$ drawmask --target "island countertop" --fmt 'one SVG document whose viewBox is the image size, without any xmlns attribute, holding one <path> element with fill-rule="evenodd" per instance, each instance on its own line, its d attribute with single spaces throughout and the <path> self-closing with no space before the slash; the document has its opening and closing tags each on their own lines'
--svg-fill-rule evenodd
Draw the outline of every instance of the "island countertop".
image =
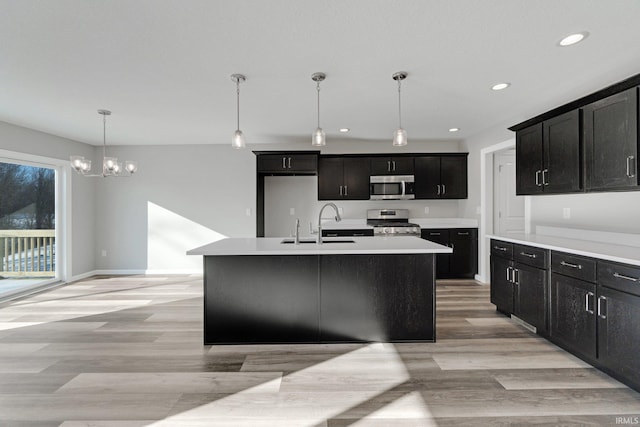
<svg viewBox="0 0 640 427">
<path fill-rule="evenodd" d="M 226 238 L 188 251 L 187 255 L 213 256 L 262 255 L 313 255 L 336 254 L 409 254 L 450 253 L 454 251 L 449 247 L 416 237 L 402 236 L 380 237 L 323 238 L 323 244 L 311 243 L 301 243 L 297 245 L 290 243 L 281 243 L 285 240 L 292 240 L 292 238 Z M 305 237 L 300 240 L 310 240 Z M 346 244 L 344 241 L 354 241 Z M 343 241 L 339 244 L 334 241 Z"/>
</svg>

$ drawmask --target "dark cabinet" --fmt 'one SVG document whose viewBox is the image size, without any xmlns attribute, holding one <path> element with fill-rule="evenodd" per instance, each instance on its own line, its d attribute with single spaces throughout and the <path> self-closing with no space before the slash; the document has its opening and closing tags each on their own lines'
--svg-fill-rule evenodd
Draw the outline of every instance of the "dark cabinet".
<svg viewBox="0 0 640 427">
<path fill-rule="evenodd" d="M 420 156 L 415 158 L 415 189 L 416 199 L 463 199 L 468 197 L 467 172 L 467 154 L 462 155 L 444 155 Z"/>
<path fill-rule="evenodd" d="M 371 175 L 414 175 L 414 158 L 409 156 L 405 157 L 371 157 Z"/>
<path fill-rule="evenodd" d="M 580 116 L 577 109 L 518 131 L 516 135 L 516 194 L 523 195 L 581 192 L 583 188 L 582 181 L 582 163 L 580 131 Z"/>
<path fill-rule="evenodd" d="M 259 173 L 288 174 L 293 174 L 297 173 L 306 174 L 315 174 L 318 168 L 317 163 L 318 156 L 315 154 L 303 154 L 279 153 L 277 154 L 259 154 L 257 160 L 257 169 Z"/>
<path fill-rule="evenodd" d="M 477 272 L 477 229 L 473 228 L 466 229 L 425 229 L 421 230 L 421 238 L 453 248 L 453 254 L 436 254 L 436 277 L 440 279 L 451 278 L 473 278 Z"/>
<path fill-rule="evenodd" d="M 318 200 L 369 200 L 369 186 L 370 166 L 369 159 L 365 157 L 344 157 L 320 156 L 318 163 Z"/>
<path fill-rule="evenodd" d="M 596 284 L 580 280 L 552 272 L 551 277 L 551 305 L 550 309 L 551 329 L 550 334 L 553 340 L 574 352 L 592 359 L 596 358 L 596 328 L 595 305 Z"/>
<path fill-rule="evenodd" d="M 586 175 L 586 187 L 587 191 L 605 190 L 638 189 L 638 173 L 638 88 L 633 88 L 586 105 L 583 109 L 584 138 L 586 151 L 585 171 Z"/>
<path fill-rule="evenodd" d="M 598 357 L 598 362 L 614 373 L 619 375 L 627 382 L 638 388 L 640 387 L 640 334 L 640 273 L 640 267 L 604 261 L 598 261 L 598 288 L 596 309 L 598 335 L 597 339 Z"/>
<path fill-rule="evenodd" d="M 495 305 L 498 310 L 508 314 L 513 313 L 513 285 L 511 279 L 511 272 L 513 268 L 513 262 L 509 259 L 499 257 L 492 255 L 490 265 L 491 282 L 490 285 L 490 302 Z"/>
<path fill-rule="evenodd" d="M 547 278 L 548 252 L 543 249 L 500 241 L 491 240 L 491 301 L 500 311 L 514 315 L 541 331 L 547 331 Z"/>
</svg>

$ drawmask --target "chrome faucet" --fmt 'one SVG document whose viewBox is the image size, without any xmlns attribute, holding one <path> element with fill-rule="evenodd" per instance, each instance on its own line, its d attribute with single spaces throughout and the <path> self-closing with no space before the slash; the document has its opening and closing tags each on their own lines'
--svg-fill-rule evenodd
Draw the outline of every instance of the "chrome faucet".
<svg viewBox="0 0 640 427">
<path fill-rule="evenodd" d="M 333 203 L 332 202 L 324 204 L 320 210 L 318 217 L 318 233 L 317 244 L 322 244 L 322 227 L 321 222 L 322 218 L 322 214 L 324 210 L 327 206 L 331 206 L 335 211 L 336 214 L 335 219 L 337 222 L 341 221 L 341 216 L 340 216 L 338 207 Z"/>
<path fill-rule="evenodd" d="M 294 244 L 298 245 L 300 242 L 299 238 L 300 226 L 300 222 L 299 218 L 297 218 L 295 224 L 295 229 Z"/>
</svg>

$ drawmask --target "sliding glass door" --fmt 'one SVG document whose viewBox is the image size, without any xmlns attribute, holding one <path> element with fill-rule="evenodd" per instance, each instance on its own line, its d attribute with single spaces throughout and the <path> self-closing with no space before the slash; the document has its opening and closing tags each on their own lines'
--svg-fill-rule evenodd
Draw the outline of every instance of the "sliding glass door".
<svg viewBox="0 0 640 427">
<path fill-rule="evenodd" d="M 56 278 L 56 203 L 57 199 L 56 194 L 56 169 L 52 167 L 17 163 L 0 159 L 0 298 L 30 289 Z"/>
</svg>

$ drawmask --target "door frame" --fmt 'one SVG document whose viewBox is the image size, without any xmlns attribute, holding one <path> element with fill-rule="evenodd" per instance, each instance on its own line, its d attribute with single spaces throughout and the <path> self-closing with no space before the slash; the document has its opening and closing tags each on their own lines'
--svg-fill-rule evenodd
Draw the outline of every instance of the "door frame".
<svg viewBox="0 0 640 427">
<path fill-rule="evenodd" d="M 5 161 L 28 166 L 49 168 L 55 170 L 56 202 L 55 214 L 56 218 L 56 230 L 55 234 L 56 242 L 56 265 L 55 278 L 48 281 L 43 281 L 38 287 L 45 286 L 58 282 L 67 282 L 72 271 L 72 249 L 71 244 L 72 240 L 71 227 L 71 168 L 69 162 L 64 160 L 0 149 L 0 161 Z"/>
<path fill-rule="evenodd" d="M 480 150 L 480 213 L 479 236 L 479 252 L 478 273 L 475 278 L 479 281 L 485 283 L 490 283 L 490 264 L 489 266 L 490 243 L 487 236 L 494 234 L 494 181 L 493 177 L 494 165 L 493 154 L 506 149 L 515 148 L 515 137 L 507 140 L 484 148 Z M 525 206 L 524 221 L 525 233 L 530 233 L 531 225 L 531 200 L 530 196 L 525 196 Z"/>
</svg>

